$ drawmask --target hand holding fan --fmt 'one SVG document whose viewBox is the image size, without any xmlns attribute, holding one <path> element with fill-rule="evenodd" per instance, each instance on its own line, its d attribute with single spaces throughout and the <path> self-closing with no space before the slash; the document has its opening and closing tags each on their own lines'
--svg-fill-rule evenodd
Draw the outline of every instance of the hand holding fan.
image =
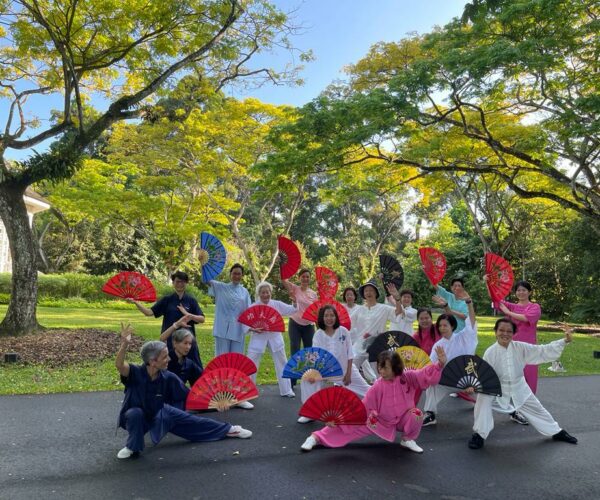
<svg viewBox="0 0 600 500">
<path fill-rule="evenodd" d="M 512 269 L 509 263 L 505 259 L 498 255 L 491 253 L 485 253 L 485 261 L 486 283 L 490 297 L 494 302 L 498 302 L 506 297 L 510 292 L 512 288 L 514 279 Z"/>
<path fill-rule="evenodd" d="M 246 375 L 251 375 L 257 372 L 257 368 L 254 362 L 248 357 L 239 353 L 224 353 L 212 359 L 204 368 L 204 373 L 213 370 L 221 368 L 233 368 L 240 371 Z"/>
<path fill-rule="evenodd" d="M 248 307 L 238 318 L 239 322 L 250 327 L 250 328 L 267 332 L 283 332 L 286 330 L 284 321 L 280 313 L 270 306 L 262 304 L 259 304 Z"/>
<path fill-rule="evenodd" d="M 317 282 L 317 291 L 321 300 L 332 300 L 336 295 L 339 284 L 338 278 L 334 271 L 326 267 L 318 266 L 314 268 Z"/>
<path fill-rule="evenodd" d="M 335 386 L 322 389 L 311 396 L 302 406 L 299 412 L 300 415 L 311 419 L 321 421 L 327 424 L 344 425 L 365 425 L 367 418 L 367 413 L 364 405 L 356 394 L 346 388 Z"/>
<path fill-rule="evenodd" d="M 377 336 L 366 350 L 369 355 L 369 362 L 376 362 L 378 355 L 383 351 L 396 349 L 405 346 L 419 347 L 417 342 L 409 335 L 400 331 L 388 331 Z"/>
<path fill-rule="evenodd" d="M 351 320 L 347 309 L 339 302 L 333 299 L 329 299 L 327 300 L 318 300 L 312 303 L 304 312 L 302 318 L 312 322 L 317 322 L 319 310 L 326 305 L 332 305 L 336 310 L 341 326 L 342 326 L 349 330 L 351 329 Z"/>
<path fill-rule="evenodd" d="M 316 370 L 320 374 L 322 378 L 339 376 L 343 375 L 343 371 L 338 361 L 332 353 L 324 349 L 316 347 L 309 347 L 300 350 L 293 354 L 286 364 L 283 371 L 283 378 L 300 379 L 309 370 Z"/>
<path fill-rule="evenodd" d="M 278 247 L 280 263 L 280 275 L 282 280 L 290 279 L 298 270 L 301 264 L 301 255 L 299 249 L 292 240 L 280 235 L 278 238 Z"/>
<path fill-rule="evenodd" d="M 379 255 L 380 271 L 384 278 L 382 278 L 385 288 L 389 283 L 393 283 L 399 290 L 401 288 L 404 281 L 404 271 L 397 259 L 392 256 L 391 255 Z"/>
<path fill-rule="evenodd" d="M 142 301 L 149 302 L 154 302 L 156 299 L 156 291 L 153 285 L 148 278 L 141 274 L 136 272 L 125 271 L 117 274 L 108 280 L 102 288 L 103 292 L 117 297 Z"/>
<path fill-rule="evenodd" d="M 205 373 L 195 382 L 188 394 L 186 402 L 186 410 L 195 410 L 216 409 L 219 411 L 224 411 L 237 404 L 258 397 L 258 391 L 255 385 L 249 377 L 240 371 L 233 368 L 221 368 L 203 372 Z"/>
<path fill-rule="evenodd" d="M 498 376 L 492 367 L 485 361 L 477 355 L 463 355 L 454 358 L 447 363 L 443 370 L 439 384 L 452 387 L 462 390 L 472 387 L 478 392 L 495 396 L 502 396 L 501 385 Z"/>
<path fill-rule="evenodd" d="M 420 258 L 422 263 L 423 270 L 430 282 L 434 288 L 443 278 L 446 271 L 446 260 L 444 255 L 437 249 L 430 247 L 423 247 L 419 249 Z"/>
<path fill-rule="evenodd" d="M 202 267 L 202 282 L 207 283 L 221 273 L 226 263 L 226 251 L 220 240 L 212 234 L 202 231 L 201 236 L 200 248 L 198 253 L 198 257 Z"/>
</svg>

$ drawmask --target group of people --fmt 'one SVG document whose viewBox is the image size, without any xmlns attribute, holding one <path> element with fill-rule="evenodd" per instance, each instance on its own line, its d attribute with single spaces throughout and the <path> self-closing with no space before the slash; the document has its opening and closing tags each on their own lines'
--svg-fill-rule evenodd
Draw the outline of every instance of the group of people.
<svg viewBox="0 0 600 500">
<path fill-rule="evenodd" d="M 436 424 L 438 404 L 454 390 L 438 384 L 444 365 L 456 356 L 476 353 L 477 327 L 474 307 L 461 278 L 452 279 L 449 291 L 438 285 L 432 301 L 444 310 L 434 324 L 431 308 L 413 308 L 413 292 L 407 289 L 399 290 L 391 283 L 386 288 L 386 303 L 379 302 L 380 290 L 374 279 L 357 288 L 349 287 L 342 291 L 342 302 L 348 311 L 352 325 L 350 331 L 343 327 L 335 307 L 326 305 L 319 310 L 317 325 L 303 318 L 303 313 L 319 296 L 310 288 L 311 271 L 303 268 L 298 274 L 299 285 L 286 280 L 281 283 L 289 295 L 290 303 L 272 299 L 273 286 L 265 281 L 256 285 L 256 303 L 268 305 L 289 318 L 288 330 L 291 355 L 302 347 L 322 347 L 334 355 L 342 367 L 343 374 L 330 382 L 346 387 L 362 398 L 368 412 L 366 425 L 329 427 L 311 434 L 300 447 L 307 452 L 318 444 L 329 447 L 338 447 L 372 433 L 392 442 L 397 431 L 402 433 L 401 445 L 415 452 L 423 452 L 415 441 L 422 427 Z M 163 318 L 160 341 L 148 342 L 142 348 L 143 366 L 128 365 L 123 359 L 131 330 L 124 328 L 116 364 L 126 388 L 126 395 L 118 424 L 130 433 L 126 445 L 118 454 L 119 458 L 127 458 L 143 450 L 143 435 L 149 431 L 155 444 L 168 431 L 192 441 L 207 441 L 230 437 L 250 437 L 252 433 L 245 429 L 183 412 L 183 405 L 188 389 L 202 374 L 202 365 L 195 337 L 194 324 L 204 322 L 205 318 L 197 301 L 185 291 L 189 276 L 179 271 L 172 275 L 174 293 L 163 297 L 150 308 L 131 300 L 144 315 Z M 535 397 L 537 382 L 537 364 L 558 359 L 573 336 L 567 331 L 562 339 L 541 347 L 535 344 L 536 325 L 541 313 L 539 305 L 530 301 L 531 287 L 526 281 L 516 285 L 517 303 L 503 301 L 493 305 L 506 316 L 495 323 L 496 343 L 486 350 L 483 358 L 496 370 L 502 386 L 502 397 L 494 397 L 466 391 L 457 395 L 475 403 L 473 434 L 468 446 L 473 449 L 481 448 L 493 427 L 492 410 L 510 414 L 514 421 L 526 425 L 530 423 L 542 434 L 574 444 L 578 441 L 558 425 Z M 272 352 L 281 397 L 295 398 L 294 380 L 281 377 L 287 358 L 282 332 L 254 331 L 236 320 L 252 303 L 250 294 L 241 283 L 244 270 L 240 264 L 233 264 L 228 284 L 214 279 L 208 282 L 209 292 L 215 299 L 214 335 L 216 356 L 227 352 L 244 353 L 245 335 L 250 334 L 246 354 L 259 367 L 262 356 L 267 348 Z M 409 334 L 430 357 L 433 363 L 420 370 L 406 370 L 397 352 L 383 351 L 375 363 L 369 363 L 367 348 L 377 336 L 391 329 Z M 323 386 L 323 381 L 305 380 L 299 384 L 303 403 Z M 423 410 L 416 408 L 423 390 L 426 394 Z M 243 402 L 241 408 L 252 409 L 252 403 Z M 311 419 L 300 417 L 298 423 L 309 423 Z M 415 319 L 419 325 L 413 333 Z"/>
</svg>

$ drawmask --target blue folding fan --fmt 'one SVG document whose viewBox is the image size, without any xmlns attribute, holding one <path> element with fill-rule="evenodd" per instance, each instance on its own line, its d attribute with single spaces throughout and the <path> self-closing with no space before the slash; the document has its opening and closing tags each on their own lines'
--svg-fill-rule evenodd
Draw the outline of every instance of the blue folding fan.
<svg viewBox="0 0 600 500">
<path fill-rule="evenodd" d="M 283 371 L 283 377 L 293 379 L 307 378 L 307 374 L 315 380 L 328 377 L 343 376 L 343 371 L 341 365 L 332 353 L 324 349 L 316 347 L 309 347 L 300 350 L 293 354 L 286 364 Z"/>
<path fill-rule="evenodd" d="M 198 257 L 202 266 L 202 278 L 203 282 L 207 283 L 221 273 L 226 263 L 226 251 L 220 240 L 212 234 L 206 232 L 202 232 L 201 237 L 199 253 Z"/>
</svg>

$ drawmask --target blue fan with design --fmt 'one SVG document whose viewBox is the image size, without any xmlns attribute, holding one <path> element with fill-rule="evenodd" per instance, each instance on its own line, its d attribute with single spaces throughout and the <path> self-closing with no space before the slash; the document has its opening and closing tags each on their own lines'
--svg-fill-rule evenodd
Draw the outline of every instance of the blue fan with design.
<svg viewBox="0 0 600 500">
<path fill-rule="evenodd" d="M 226 263 L 226 251 L 220 240 L 212 234 L 202 231 L 200 241 L 200 249 L 199 247 L 198 257 L 202 267 L 202 278 L 203 282 L 207 283 L 221 273 Z"/>
<path fill-rule="evenodd" d="M 293 354 L 286 364 L 283 371 L 283 377 L 285 378 L 315 381 L 330 377 L 343 376 L 343 371 L 341 365 L 332 353 L 324 349 L 316 347 L 309 347 L 300 350 Z"/>
</svg>

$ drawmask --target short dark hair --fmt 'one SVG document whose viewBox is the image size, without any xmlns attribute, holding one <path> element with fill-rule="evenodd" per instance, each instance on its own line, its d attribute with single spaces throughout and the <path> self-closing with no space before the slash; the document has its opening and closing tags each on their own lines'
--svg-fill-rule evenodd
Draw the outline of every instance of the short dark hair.
<svg viewBox="0 0 600 500">
<path fill-rule="evenodd" d="M 397 376 L 402 374 L 404 369 L 403 361 L 398 352 L 389 350 L 386 350 L 379 353 L 377 360 L 377 364 L 378 368 L 383 368 L 388 360 L 389 361 L 392 369 L 393 373 Z"/>
<path fill-rule="evenodd" d="M 320 308 L 318 314 L 317 325 L 321 330 L 325 330 L 326 326 L 324 322 L 324 315 L 327 310 L 331 310 L 334 312 L 336 320 L 333 326 L 334 329 L 338 329 L 340 325 L 339 315 L 338 315 L 337 311 L 334 306 L 328 304 Z"/>
<path fill-rule="evenodd" d="M 414 294 L 412 290 L 410 289 L 402 289 L 399 293 L 400 297 L 401 297 L 404 295 L 410 295 L 414 300 Z"/>
<path fill-rule="evenodd" d="M 234 263 L 231 267 L 229 273 L 231 274 L 236 268 L 239 269 L 244 273 L 244 269 L 242 265 L 238 263 Z"/>
<path fill-rule="evenodd" d="M 501 323 L 506 323 L 511 325 L 513 335 L 516 331 L 517 327 L 515 323 L 511 320 L 507 318 L 499 318 L 495 323 L 494 328 L 493 328 L 496 333 L 498 328 Z"/>
<path fill-rule="evenodd" d="M 457 277 L 453 277 L 450 284 L 451 286 L 456 282 L 460 282 L 463 287 L 464 287 L 465 283 L 464 284 L 464 279 L 461 277 L 455 276 Z"/>
<path fill-rule="evenodd" d="M 436 328 L 439 330 L 440 321 L 445 320 L 449 322 L 453 332 L 454 331 L 455 331 L 458 325 L 456 319 L 452 314 L 448 314 L 444 313 L 439 316 L 438 317 L 436 321 Z"/>
<path fill-rule="evenodd" d="M 298 277 L 299 277 L 306 273 L 311 273 L 310 269 L 306 268 L 302 268 L 298 273 Z"/>
<path fill-rule="evenodd" d="M 182 271 L 177 271 L 171 274 L 171 280 L 175 282 L 175 279 L 179 279 L 186 282 L 187 283 L 189 282 L 189 278 L 188 274 Z"/>
<path fill-rule="evenodd" d="M 349 291 L 353 292 L 356 301 L 357 298 L 358 300 L 358 293 L 356 289 L 354 287 L 350 286 L 344 289 L 342 293 L 342 300 L 346 301 L 346 293 Z"/>
<path fill-rule="evenodd" d="M 524 280 L 520 280 L 522 281 L 518 281 L 514 286 L 514 290 L 516 291 L 516 289 L 520 287 L 524 287 L 526 289 L 531 293 L 532 291 L 532 287 L 530 283 Z"/>
</svg>

